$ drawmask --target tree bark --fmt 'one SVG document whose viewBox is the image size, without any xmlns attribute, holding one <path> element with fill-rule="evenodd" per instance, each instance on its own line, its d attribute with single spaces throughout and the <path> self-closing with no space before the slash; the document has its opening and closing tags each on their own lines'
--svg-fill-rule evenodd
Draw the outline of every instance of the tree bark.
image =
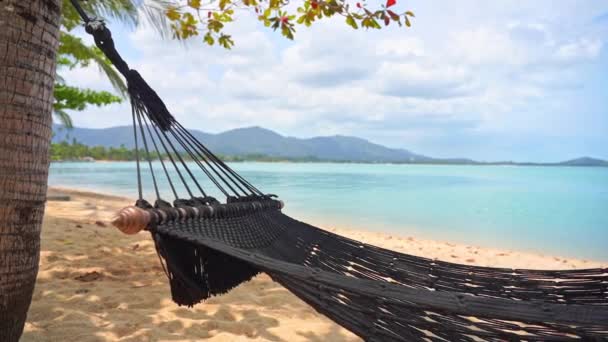
<svg viewBox="0 0 608 342">
<path fill-rule="evenodd" d="M 49 147 L 52 130 L 52 120 L 51 116 L 56 65 L 55 61 L 58 44 L 60 19 L 60 0 L 0 0 L 0 341 L 17 341 L 22 334 L 37 275 L 40 249 L 40 232 L 46 196 L 49 161 Z"/>
</svg>

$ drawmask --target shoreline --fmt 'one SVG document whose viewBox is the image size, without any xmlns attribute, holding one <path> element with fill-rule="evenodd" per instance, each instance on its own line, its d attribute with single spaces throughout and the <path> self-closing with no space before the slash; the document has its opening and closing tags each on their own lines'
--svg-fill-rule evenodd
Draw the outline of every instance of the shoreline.
<svg viewBox="0 0 608 342">
<path fill-rule="evenodd" d="M 438 259 L 445 261 L 473 265 L 492 267 L 523 268 L 517 266 L 524 264 L 536 269 L 535 264 L 547 265 L 546 258 L 559 262 L 550 264 L 556 269 L 589 268 L 582 265 L 591 265 L 588 267 L 608 267 L 608 261 L 592 260 L 587 258 L 573 257 L 547 252 L 532 251 L 514 248 L 504 248 L 479 244 L 470 244 L 459 241 L 436 239 L 421 236 L 419 227 L 409 227 L 413 232 L 409 234 L 403 232 L 367 230 L 349 227 L 346 222 L 324 222 L 318 218 L 312 218 L 310 223 L 328 231 L 371 244 L 378 241 L 382 245 L 389 244 L 396 250 L 406 249 L 407 254 Z M 78 197 L 84 197 L 93 200 L 101 200 L 105 202 L 118 202 L 125 206 L 134 204 L 137 199 L 87 189 L 56 186 L 49 186 L 49 190 L 55 191 Z M 468 258 L 454 257 L 461 253 L 470 251 L 474 254 L 479 249 L 503 258 L 491 259 L 493 263 L 489 262 L 480 262 L 472 255 Z M 408 248 L 407 244 L 414 241 L 419 244 L 433 246 L 433 248 Z M 453 252 L 447 257 L 441 253 L 432 251 L 443 251 L 443 247 L 449 249 Z M 108 221 L 112 215 L 106 213 L 98 218 Z M 534 260 L 535 262 L 522 262 L 517 259 Z M 547 269 L 547 266 L 538 266 L 542 269 Z M 123 207 L 115 207 L 117 211 Z M 389 243 L 395 241 L 399 243 Z"/>
<path fill-rule="evenodd" d="M 74 195 L 83 196 L 113 200 L 118 200 L 131 201 L 135 204 L 135 199 L 124 196 L 117 195 L 105 192 L 99 192 L 84 188 L 79 188 L 60 186 L 48 186 L 48 191 L 54 191 L 64 193 L 68 195 Z"/>
</svg>

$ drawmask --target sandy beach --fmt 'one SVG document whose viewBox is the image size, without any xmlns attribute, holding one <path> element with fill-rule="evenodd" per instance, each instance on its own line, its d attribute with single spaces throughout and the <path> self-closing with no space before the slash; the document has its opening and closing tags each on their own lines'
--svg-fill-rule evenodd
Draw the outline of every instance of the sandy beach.
<svg viewBox="0 0 608 342">
<path fill-rule="evenodd" d="M 179 307 L 171 301 L 169 287 L 148 234 L 143 232 L 133 236 L 125 236 L 109 225 L 108 221 L 117 210 L 134 202 L 130 199 L 67 189 L 59 189 L 71 197 L 71 201 L 48 201 L 42 234 L 40 269 L 33 299 L 22 341 L 195 341 L 208 339 L 214 341 L 357 341 L 358 338 L 321 315 L 263 274 L 220 297 L 215 297 L 193 308 Z M 323 222 L 311 222 L 317 225 L 346 236 L 401 252 L 459 263 L 498 267 L 560 269 L 607 267 L 606 263 L 466 245 L 420 239 L 414 236 L 355 231 L 342 227 L 332 227 Z"/>
</svg>

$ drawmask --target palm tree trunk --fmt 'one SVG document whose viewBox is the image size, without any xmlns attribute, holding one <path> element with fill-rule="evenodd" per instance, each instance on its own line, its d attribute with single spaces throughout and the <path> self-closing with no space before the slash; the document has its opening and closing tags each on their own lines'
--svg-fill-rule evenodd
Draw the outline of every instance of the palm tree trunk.
<svg viewBox="0 0 608 342">
<path fill-rule="evenodd" d="M 38 269 L 40 246 L 40 232 L 46 194 L 49 163 L 49 146 L 51 135 L 51 115 L 55 74 L 55 57 L 58 45 L 60 14 L 60 0 L 2 0 L 0 4 L 0 341 L 17 341 L 22 334 L 33 291 Z"/>
</svg>

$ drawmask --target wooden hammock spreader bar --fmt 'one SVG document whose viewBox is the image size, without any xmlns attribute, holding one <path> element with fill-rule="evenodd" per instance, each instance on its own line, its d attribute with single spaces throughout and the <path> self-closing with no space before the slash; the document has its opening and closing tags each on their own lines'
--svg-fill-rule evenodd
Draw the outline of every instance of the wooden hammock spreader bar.
<svg viewBox="0 0 608 342">
<path fill-rule="evenodd" d="M 126 234 L 131 235 L 166 222 L 170 220 L 180 222 L 178 221 L 194 220 L 208 218 L 220 218 L 232 215 L 243 215 L 260 210 L 267 209 L 281 209 L 285 206 L 281 200 L 266 200 L 252 201 L 200 206 L 187 206 L 172 208 L 155 208 L 143 209 L 136 206 L 128 206 L 119 211 L 111 221 L 114 226 Z"/>
</svg>

